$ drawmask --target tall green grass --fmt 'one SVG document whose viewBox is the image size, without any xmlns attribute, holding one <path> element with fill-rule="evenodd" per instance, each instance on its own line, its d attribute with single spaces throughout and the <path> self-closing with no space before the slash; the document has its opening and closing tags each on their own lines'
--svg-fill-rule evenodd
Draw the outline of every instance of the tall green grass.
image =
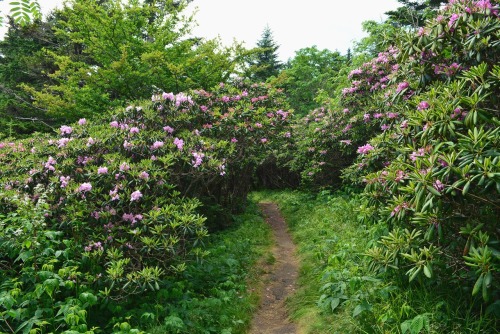
<svg viewBox="0 0 500 334">
<path fill-rule="evenodd" d="M 253 203 L 249 203 L 245 214 L 234 217 L 235 221 L 232 227 L 221 232 L 217 232 L 210 236 L 204 248 L 208 253 L 201 262 L 190 264 L 185 272 L 182 280 L 173 282 L 171 287 L 157 294 L 156 301 L 158 317 L 162 321 L 152 324 L 146 333 L 159 334 L 173 333 L 206 334 L 210 333 L 219 334 L 234 334 L 246 332 L 259 299 L 256 288 L 260 274 L 257 261 L 266 256 L 270 247 L 270 229 L 261 216 L 257 206 Z"/>
</svg>

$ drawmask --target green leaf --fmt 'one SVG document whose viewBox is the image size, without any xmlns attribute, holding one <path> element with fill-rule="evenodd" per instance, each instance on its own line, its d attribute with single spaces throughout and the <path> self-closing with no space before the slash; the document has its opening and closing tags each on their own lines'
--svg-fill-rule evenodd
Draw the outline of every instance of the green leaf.
<svg viewBox="0 0 500 334">
<path fill-rule="evenodd" d="M 424 265 L 424 273 L 426 277 L 431 278 L 432 276 L 432 267 L 428 266 L 429 265 Z"/>
<path fill-rule="evenodd" d="M 482 273 L 479 277 L 474 286 L 472 293 L 473 296 L 477 294 L 479 291 L 482 285 L 484 278 L 484 274 Z"/>
<path fill-rule="evenodd" d="M 340 298 L 333 298 L 330 303 L 331 310 L 334 311 L 340 304 Z"/>
</svg>

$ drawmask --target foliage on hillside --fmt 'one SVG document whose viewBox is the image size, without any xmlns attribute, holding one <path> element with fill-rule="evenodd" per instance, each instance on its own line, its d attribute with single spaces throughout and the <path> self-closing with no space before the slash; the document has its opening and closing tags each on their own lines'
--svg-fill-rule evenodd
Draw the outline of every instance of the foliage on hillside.
<svg viewBox="0 0 500 334">
<path fill-rule="evenodd" d="M 218 39 L 204 40 L 190 36 L 193 18 L 185 15 L 186 1 L 119 1 L 71 0 L 62 9 L 58 9 L 45 21 L 40 21 L 24 26 L 12 22 L 6 39 L 0 44 L 0 52 L 6 56 L 0 62 L 0 74 L 1 84 L 0 106 L 5 108 L 0 114 L 1 120 L 15 130 L 25 127 L 45 132 L 50 129 L 47 125 L 57 127 L 77 120 L 82 117 L 90 118 L 139 99 L 145 99 L 164 90 L 176 93 L 190 89 L 209 89 L 219 83 L 227 81 L 243 62 L 245 51 L 238 45 L 223 47 Z"/>
<path fill-rule="evenodd" d="M 80 120 L 71 126 L 61 126 L 58 137 L 42 136 L 19 141 L 0 143 L 0 159 L 2 166 L 0 185 L 0 242 L 2 270 L 0 301 L 2 318 L 14 329 L 42 328 L 46 331 L 91 331 L 92 325 L 110 325 L 114 323 L 94 323 L 88 313 L 109 312 L 137 295 L 151 293 L 168 286 L 169 278 L 184 272 L 187 260 L 204 257 L 202 242 L 207 234 L 206 217 L 211 218 L 211 226 L 220 227 L 228 223 L 231 212 L 240 210 L 250 186 L 252 172 L 273 147 L 279 147 L 288 134 L 282 131 L 288 122 L 289 112 L 283 110 L 283 93 L 262 85 L 237 82 L 235 86 L 222 84 L 210 93 L 202 90 L 179 94 L 167 93 L 155 95 L 147 105 L 133 105 L 95 121 Z"/>
<path fill-rule="evenodd" d="M 499 96 L 500 92 L 500 21 L 497 1 L 452 1 L 433 19 L 416 31 L 400 31 L 394 45 L 349 74 L 350 84 L 326 106 L 312 112 L 296 126 L 294 134 L 302 154 L 294 154 L 291 164 L 300 170 L 306 179 L 321 185 L 329 185 L 345 165 L 352 165 L 343 171 L 343 177 L 348 183 L 364 187 L 365 204 L 360 215 L 368 222 L 384 222 L 390 231 L 365 254 L 372 259 L 372 268 L 382 276 L 405 278 L 423 285 L 448 283 L 466 289 L 471 297 L 471 305 L 484 315 L 498 312 L 499 280 L 498 218 L 500 214 Z"/>
</svg>

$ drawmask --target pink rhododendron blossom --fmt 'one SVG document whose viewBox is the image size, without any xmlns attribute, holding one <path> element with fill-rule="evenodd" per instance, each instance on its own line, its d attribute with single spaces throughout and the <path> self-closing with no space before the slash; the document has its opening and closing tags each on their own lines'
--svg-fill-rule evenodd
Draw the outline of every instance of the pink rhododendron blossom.
<svg viewBox="0 0 500 334">
<path fill-rule="evenodd" d="M 149 173 L 145 172 L 147 171 L 143 171 L 139 174 L 139 178 L 146 180 L 149 178 Z"/>
<path fill-rule="evenodd" d="M 387 131 L 390 127 L 390 125 L 384 124 L 381 125 L 381 130 L 383 131 Z"/>
<path fill-rule="evenodd" d="M 179 150 L 183 150 L 184 142 L 183 140 L 176 137 L 174 140 L 174 145 L 176 145 Z"/>
<path fill-rule="evenodd" d="M 423 157 L 425 154 L 425 149 L 423 148 L 419 148 L 415 153 L 415 151 L 410 154 L 410 158 L 412 161 L 416 161 L 417 157 Z"/>
<path fill-rule="evenodd" d="M 248 96 L 248 92 L 245 90 L 244 90 L 241 95 L 245 97 Z"/>
<path fill-rule="evenodd" d="M 98 174 L 107 174 L 108 172 L 108 168 L 106 167 L 99 167 L 97 171 Z"/>
<path fill-rule="evenodd" d="M 351 112 L 350 111 L 348 108 L 344 108 L 346 109 L 343 109 L 343 112 L 347 114 Z"/>
<path fill-rule="evenodd" d="M 131 198 L 130 201 L 137 201 L 143 196 L 141 192 L 138 190 L 136 191 L 135 191 L 131 194 Z"/>
<path fill-rule="evenodd" d="M 417 110 L 424 110 L 429 108 L 430 106 L 428 102 L 426 101 L 421 101 L 418 105 Z"/>
<path fill-rule="evenodd" d="M 78 191 L 81 192 L 87 192 L 91 191 L 92 187 L 91 183 L 82 183 L 79 187 Z"/>
<path fill-rule="evenodd" d="M 266 138 L 261 138 L 260 142 L 261 140 L 261 143 L 265 143 L 269 140 Z"/>
<path fill-rule="evenodd" d="M 71 140 L 68 138 L 62 138 L 58 140 L 58 148 L 62 148 L 62 147 L 66 146 L 66 144 Z"/>
<path fill-rule="evenodd" d="M 340 143 L 342 143 L 346 145 L 351 145 L 352 141 L 350 140 L 340 140 Z"/>
<path fill-rule="evenodd" d="M 172 134 L 174 131 L 175 130 L 171 127 L 169 126 L 165 126 L 164 125 L 163 130 L 170 134 Z"/>
<path fill-rule="evenodd" d="M 151 149 L 158 149 L 164 146 L 164 142 L 160 141 L 155 141 L 151 147 Z"/>
<path fill-rule="evenodd" d="M 61 188 L 65 188 L 68 184 L 70 180 L 70 176 L 62 176 L 59 178 L 61 185 L 60 183 Z"/>
<path fill-rule="evenodd" d="M 118 189 L 115 187 L 114 189 L 109 191 L 109 195 L 111 196 L 111 201 L 119 200 L 120 197 L 118 193 Z"/>
<path fill-rule="evenodd" d="M 450 18 L 449 23 L 448 21 L 448 26 L 451 28 L 459 18 L 461 16 L 458 14 L 454 13 Z"/>
<path fill-rule="evenodd" d="M 403 83 L 399 83 L 397 88 L 396 91 L 398 93 L 408 88 L 409 87 L 409 83 L 407 82 L 401 82 Z"/>
<path fill-rule="evenodd" d="M 389 119 L 393 119 L 398 117 L 398 113 L 390 112 L 388 114 L 387 112 L 387 116 Z"/>
<path fill-rule="evenodd" d="M 236 143 L 239 141 L 237 139 L 233 137 L 231 140 L 232 143 Z"/>
<path fill-rule="evenodd" d="M 93 145 L 94 143 L 95 145 L 95 140 L 91 137 L 90 136 L 87 140 L 87 142 L 86 146 L 89 147 Z"/>
<path fill-rule="evenodd" d="M 133 147 L 134 145 L 126 140 L 125 140 L 123 144 L 123 147 L 126 149 Z"/>
<path fill-rule="evenodd" d="M 53 157 L 49 156 L 48 161 L 45 163 L 44 167 L 49 170 L 51 171 L 55 171 L 55 169 L 54 165 L 56 164 L 56 160 Z"/>
<path fill-rule="evenodd" d="M 62 135 L 67 134 L 71 134 L 73 129 L 69 126 L 64 125 L 60 127 L 60 131 Z"/>
<path fill-rule="evenodd" d="M 367 144 L 365 145 L 358 147 L 357 152 L 357 153 L 362 154 L 366 154 L 374 149 L 373 145 Z"/>
<path fill-rule="evenodd" d="M 172 93 L 168 93 L 164 92 L 162 95 L 162 98 L 165 100 L 174 101 L 175 99 L 175 95 Z"/>
<path fill-rule="evenodd" d="M 395 182 L 401 182 L 406 176 L 406 175 L 403 170 L 398 170 L 396 173 Z"/>
<path fill-rule="evenodd" d="M 128 171 L 130 168 L 130 166 L 125 162 L 123 162 L 120 166 L 120 171 Z"/>
<path fill-rule="evenodd" d="M 365 114 L 364 113 L 363 118 L 365 122 L 369 122 L 370 120 L 371 115 L 369 114 Z"/>
<path fill-rule="evenodd" d="M 139 133 L 139 128 L 135 127 L 133 127 L 130 129 L 130 133 L 134 134 L 135 133 Z"/>
<path fill-rule="evenodd" d="M 199 152 L 193 152 L 192 155 L 194 159 L 193 161 L 192 159 L 192 164 L 194 168 L 198 168 L 202 163 L 205 156 L 203 153 Z"/>
<path fill-rule="evenodd" d="M 110 126 L 114 128 L 118 128 L 119 127 L 119 123 L 116 121 L 112 121 L 111 123 L 110 121 Z"/>
<path fill-rule="evenodd" d="M 203 105 L 201 107 L 200 105 L 200 109 L 202 112 L 206 112 L 208 109 L 208 107 Z"/>
<path fill-rule="evenodd" d="M 79 118 L 78 124 L 81 125 L 85 125 L 87 122 L 85 118 L 81 118 L 80 120 Z"/>
<path fill-rule="evenodd" d="M 408 126 L 408 120 L 405 120 L 401 123 L 400 128 L 402 129 L 406 129 Z"/>
<path fill-rule="evenodd" d="M 443 183 L 439 180 L 437 180 L 433 183 L 433 187 L 439 192 L 442 192 L 443 191 L 445 187 Z"/>
<path fill-rule="evenodd" d="M 397 205 L 393 210 L 391 213 L 391 217 L 392 217 L 397 214 L 397 213 L 403 209 L 405 209 L 409 208 L 409 207 L 408 203 L 405 202 L 400 205 Z"/>
</svg>

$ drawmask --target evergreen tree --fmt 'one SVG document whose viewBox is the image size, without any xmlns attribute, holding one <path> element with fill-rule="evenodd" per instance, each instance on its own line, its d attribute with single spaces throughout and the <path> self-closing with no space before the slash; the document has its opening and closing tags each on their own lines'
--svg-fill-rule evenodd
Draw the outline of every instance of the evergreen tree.
<svg viewBox="0 0 500 334">
<path fill-rule="evenodd" d="M 253 72 L 251 76 L 253 80 L 258 81 L 266 81 L 269 77 L 278 75 L 283 65 L 278 59 L 277 51 L 279 47 L 273 39 L 272 32 L 268 26 L 266 26 L 261 36 L 261 39 L 257 42 L 257 46 L 259 50 L 256 54 L 256 58 L 251 67 L 251 71 Z"/>
<path fill-rule="evenodd" d="M 396 24 L 400 26 L 408 26 L 416 28 L 421 27 L 425 24 L 425 20 L 433 14 L 440 6 L 442 4 L 447 2 L 447 0 L 397 0 L 402 6 L 393 11 L 386 12 L 385 14 L 389 16 L 389 21 Z"/>
</svg>

